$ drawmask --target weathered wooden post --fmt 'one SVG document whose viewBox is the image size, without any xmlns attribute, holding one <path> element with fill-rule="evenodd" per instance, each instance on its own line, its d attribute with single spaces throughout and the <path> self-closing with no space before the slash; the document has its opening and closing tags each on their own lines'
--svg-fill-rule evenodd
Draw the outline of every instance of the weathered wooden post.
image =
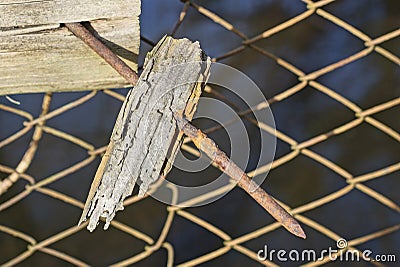
<svg viewBox="0 0 400 267">
<path fill-rule="evenodd" d="M 139 52 L 140 36 L 139 20 L 140 10 L 140 0 L 116 0 L 99 1 L 87 0 L 21 1 L 0 1 L 0 95 L 37 92 L 62 91 L 75 91 L 114 88 L 129 86 L 128 82 L 121 76 L 101 58 L 66 28 L 62 27 L 64 23 L 90 21 L 91 31 L 96 35 L 133 69 L 137 71 L 137 57 Z"/>
</svg>

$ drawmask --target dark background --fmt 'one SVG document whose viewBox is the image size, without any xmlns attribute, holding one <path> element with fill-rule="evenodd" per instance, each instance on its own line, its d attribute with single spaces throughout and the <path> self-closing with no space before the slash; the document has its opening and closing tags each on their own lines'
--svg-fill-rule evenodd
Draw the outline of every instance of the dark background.
<svg viewBox="0 0 400 267">
<path fill-rule="evenodd" d="M 269 38 L 258 41 L 257 45 L 293 64 L 305 72 L 309 73 L 347 57 L 365 48 L 361 40 L 334 24 L 314 14 L 300 23 Z M 400 92 L 400 72 L 395 63 L 374 52 L 368 56 L 320 77 L 317 81 L 365 109 L 398 97 Z M 368 124 L 364 124 L 310 148 L 334 162 L 355 176 L 371 172 L 399 162 L 400 143 Z M 354 119 L 354 114 L 341 104 L 310 86 L 283 101 L 271 105 L 277 129 L 299 142 L 328 131 Z M 398 214 L 360 191 L 354 190 L 341 198 L 303 214 L 349 240 L 395 225 L 400 222 Z M 271 171 L 262 187 L 293 208 L 325 196 L 345 186 L 345 180 L 337 174 L 309 158 L 301 155 L 293 160 Z M 77 208 L 39 193 L 32 193 L 22 201 L 0 213 L 0 224 L 25 232 L 40 241 L 76 224 L 82 211 Z M 250 37 L 254 36 L 299 14 L 306 9 L 302 1 L 199 1 L 197 3 L 218 14 Z M 111 228 L 105 232 L 99 227 L 94 233 L 82 231 L 50 246 L 96 266 L 104 266 L 132 256 L 144 250 L 145 243 L 121 231 Z M 236 188 L 224 197 L 211 204 L 186 210 L 217 226 L 233 238 L 240 236 L 273 222 L 271 217 L 240 189 Z M 85 104 L 49 121 L 48 125 L 67 132 L 100 147 L 107 143 L 121 102 L 101 93 Z M 329 4 L 324 9 L 357 28 L 372 38 L 376 38 L 399 27 L 400 1 L 354 1 L 346 0 Z M 249 49 L 221 61 L 242 71 L 254 80 L 268 99 L 298 83 L 297 77 L 271 60 Z M 195 224 L 176 215 L 166 240 L 174 246 L 174 264 L 186 262 L 223 246 L 221 239 Z M 189 7 L 187 17 L 175 36 L 198 40 L 209 57 L 217 57 L 240 45 L 241 39 Z M 27 172 L 39 181 L 85 158 L 87 153 L 80 148 L 45 133 L 36 156 Z M 155 0 L 142 2 L 141 35 L 156 43 L 163 35 L 171 32 L 183 5 L 180 1 Z M 304 225 L 308 240 L 296 238 L 281 228 L 242 244 L 254 252 L 267 245 L 271 249 L 313 249 L 320 251 L 329 247 L 336 248 L 335 241 Z M 116 219 L 157 239 L 167 216 L 166 205 L 148 197 L 116 215 Z M 99 160 L 88 166 L 48 186 L 84 202 Z M 359 250 L 370 249 L 375 254 L 395 254 L 399 260 L 400 233 L 396 232 L 356 246 Z M 363 183 L 399 204 L 399 173 L 395 172 Z M 0 150 L 0 163 L 9 166 L 17 166 L 32 137 L 28 134 Z M 26 243 L 0 232 L 0 264 L 26 250 Z M 232 249 L 231 251 L 203 265 L 207 266 L 256 266 L 260 264 Z M 0 110 L 0 141 L 19 129 L 23 119 Z M 37 252 L 19 266 L 69 266 L 68 262 Z M 399 111 L 398 106 L 372 116 L 396 131 L 400 132 Z M 40 111 L 42 94 L 12 96 L 22 103 L 20 108 L 37 115 Z M 164 266 L 166 261 L 166 250 L 160 250 L 136 265 L 141 266 Z M 61 93 L 53 95 L 52 110 L 78 98 L 86 93 Z M 251 170 L 257 158 L 257 128 L 247 125 L 252 137 L 252 156 L 247 170 Z M 396 55 L 400 56 L 400 38 L 396 37 L 380 45 Z M 25 183 L 19 182 L 0 198 L 0 204 L 24 189 Z M 278 140 L 276 159 L 290 152 L 290 145 Z M 189 178 L 197 180 L 219 174 L 213 168 Z M 219 143 L 225 143 L 226 136 L 223 131 L 209 135 Z M 140 63 L 151 46 L 142 41 Z M 201 128 L 211 127 L 211 122 L 198 122 Z M 278 263 L 287 266 L 294 266 L 300 263 Z M 0 102 L 9 105 L 5 98 L 0 98 Z M 229 150 L 229 146 L 221 145 L 222 149 Z M 118 89 L 126 95 L 127 89 Z M 170 176 L 179 174 L 175 169 Z M 6 178 L 2 172 L 0 178 Z"/>
</svg>

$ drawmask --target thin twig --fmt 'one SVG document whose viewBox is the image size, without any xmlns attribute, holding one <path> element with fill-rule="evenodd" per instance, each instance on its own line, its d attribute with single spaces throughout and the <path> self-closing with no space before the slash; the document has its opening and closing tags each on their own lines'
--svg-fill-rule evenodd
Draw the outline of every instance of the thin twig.
<svg viewBox="0 0 400 267">
<path fill-rule="evenodd" d="M 101 57 L 111 66 L 123 77 L 127 80 L 130 84 L 135 85 L 138 79 L 138 74 L 134 71 L 122 60 L 112 51 L 103 43 L 98 39 L 86 28 L 82 24 L 78 23 L 65 23 L 65 25 L 72 33 L 83 41 L 94 51 Z"/>
<path fill-rule="evenodd" d="M 291 233 L 302 238 L 307 238 L 303 230 L 297 221 L 267 193 L 244 173 L 233 161 L 229 159 L 227 155 L 217 147 L 217 145 L 200 130 L 195 127 L 186 119 L 179 115 L 175 114 L 175 118 L 177 122 L 178 128 L 182 131 L 191 139 L 198 149 L 203 151 L 213 162 L 217 164 L 218 168 L 236 181 L 237 181 L 239 186 L 244 190 Z"/>
<path fill-rule="evenodd" d="M 20 105 L 21 103 L 18 101 L 7 95 L 4 97 L 10 102 L 16 105 Z"/>
</svg>

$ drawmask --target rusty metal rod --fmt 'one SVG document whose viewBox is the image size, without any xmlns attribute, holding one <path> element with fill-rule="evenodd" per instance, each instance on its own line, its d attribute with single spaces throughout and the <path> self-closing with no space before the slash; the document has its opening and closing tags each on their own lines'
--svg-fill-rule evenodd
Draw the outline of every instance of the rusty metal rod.
<svg viewBox="0 0 400 267">
<path fill-rule="evenodd" d="M 295 235 L 305 239 L 306 235 L 298 222 L 266 192 L 250 178 L 222 151 L 218 148 L 214 141 L 209 138 L 200 130 L 195 127 L 186 119 L 179 115 L 175 114 L 175 118 L 179 129 L 193 141 L 197 148 L 205 153 L 218 167 L 221 171 L 225 173 L 239 183 L 237 184 L 244 190 L 259 204 L 290 232 Z"/>
</svg>

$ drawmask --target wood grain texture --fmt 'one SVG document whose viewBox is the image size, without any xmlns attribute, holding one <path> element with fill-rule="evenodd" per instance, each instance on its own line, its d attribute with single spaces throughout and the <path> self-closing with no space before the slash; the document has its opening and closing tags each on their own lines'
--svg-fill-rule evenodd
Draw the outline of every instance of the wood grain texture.
<svg viewBox="0 0 400 267">
<path fill-rule="evenodd" d="M 104 0 L 100 1 L 92 0 L 37 0 L 33 1 L 21 0 L 0 0 L 0 28 L 7 27 L 25 26 L 40 25 L 71 22 L 90 21 L 100 19 L 105 19 L 133 17 L 137 17 L 140 13 L 140 1 L 114 0 Z"/>
<path fill-rule="evenodd" d="M 71 33 L 65 27 L 60 27 L 60 23 L 71 22 L 89 21 L 94 33 L 133 69 L 137 71 L 137 57 L 139 52 L 140 38 L 139 16 L 140 12 L 140 0 L 110 1 L 15 1 L 0 1 L 0 95 L 23 93 L 55 91 L 78 91 L 125 87 L 130 85 L 113 69 L 109 66 L 85 44 Z"/>
<path fill-rule="evenodd" d="M 90 216 L 89 231 L 94 230 L 101 216 L 107 220 L 103 229 L 107 229 L 116 212 L 123 209 L 123 200 L 132 193 L 136 182 L 140 183 L 139 196 L 143 196 L 147 192 L 149 185 L 155 182 L 162 175 L 167 174 L 179 148 L 182 133 L 177 127 L 174 114 L 181 114 L 191 119 L 196 108 L 202 85 L 207 80 L 210 64 L 210 59 L 205 57 L 198 43 L 193 43 L 186 39 L 176 40 L 170 37 L 165 37 L 159 43 L 147 56 L 144 69 L 136 86 L 129 92 L 125 101 L 122 106 L 113 130 L 109 146 L 97 172 L 87 199 L 80 223 Z"/>
</svg>

